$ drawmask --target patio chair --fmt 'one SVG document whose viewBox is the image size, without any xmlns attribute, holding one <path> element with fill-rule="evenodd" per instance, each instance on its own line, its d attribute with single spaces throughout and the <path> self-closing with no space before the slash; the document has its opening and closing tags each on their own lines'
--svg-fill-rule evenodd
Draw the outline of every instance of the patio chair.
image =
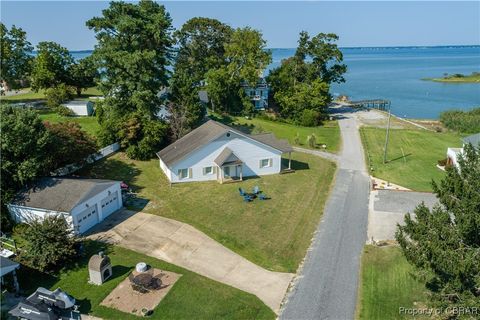
<svg viewBox="0 0 480 320">
<path fill-rule="evenodd" d="M 258 194 L 260 193 L 260 190 L 258 186 L 254 186 L 253 189 L 253 194 L 257 195 Z"/>
<path fill-rule="evenodd" d="M 267 195 L 263 194 L 260 194 L 258 198 L 260 199 L 258 200 L 266 200 L 270 199 Z"/>
<path fill-rule="evenodd" d="M 244 195 L 243 198 L 244 196 L 244 200 L 245 202 L 249 202 L 253 201 L 253 198 L 252 197 L 248 195 Z"/>
<path fill-rule="evenodd" d="M 238 188 L 239 192 L 241 196 L 245 196 L 246 193 L 245 192 L 242 188 Z"/>
</svg>

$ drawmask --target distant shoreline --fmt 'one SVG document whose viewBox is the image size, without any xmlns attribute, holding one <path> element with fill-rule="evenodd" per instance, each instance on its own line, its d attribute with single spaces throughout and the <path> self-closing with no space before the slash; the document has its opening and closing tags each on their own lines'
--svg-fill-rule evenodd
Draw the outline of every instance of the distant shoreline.
<svg viewBox="0 0 480 320">
<path fill-rule="evenodd" d="M 440 48 L 480 48 L 480 44 L 476 45 L 443 45 L 421 46 L 370 46 L 350 47 L 352 46 L 339 47 L 340 49 L 357 50 L 366 50 L 389 49 L 417 49 Z M 93 49 L 88 49 L 84 50 L 71 50 L 70 53 L 89 53 L 93 52 Z M 267 50 L 294 50 L 297 48 L 283 48 L 274 47 L 270 48 L 267 48 Z M 33 53 L 37 53 L 34 50 Z"/>
<path fill-rule="evenodd" d="M 468 75 L 458 74 L 448 75 L 441 78 L 424 78 L 421 80 L 428 81 L 447 83 L 480 83 L 480 73 L 478 72 L 472 72 L 472 74 Z"/>
</svg>

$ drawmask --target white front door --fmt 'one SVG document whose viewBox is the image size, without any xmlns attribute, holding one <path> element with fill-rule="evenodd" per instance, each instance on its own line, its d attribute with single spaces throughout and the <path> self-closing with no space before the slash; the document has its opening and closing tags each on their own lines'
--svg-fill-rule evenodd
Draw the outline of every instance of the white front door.
<svg viewBox="0 0 480 320">
<path fill-rule="evenodd" d="M 119 192 L 115 191 L 101 201 L 102 218 L 104 219 L 119 208 L 118 203 L 119 203 L 118 198 L 118 193 Z"/>
<path fill-rule="evenodd" d="M 81 233 L 85 232 L 86 231 L 98 223 L 98 214 L 96 205 L 91 207 L 90 207 L 79 213 L 75 218 L 75 223 L 77 230 Z"/>
</svg>

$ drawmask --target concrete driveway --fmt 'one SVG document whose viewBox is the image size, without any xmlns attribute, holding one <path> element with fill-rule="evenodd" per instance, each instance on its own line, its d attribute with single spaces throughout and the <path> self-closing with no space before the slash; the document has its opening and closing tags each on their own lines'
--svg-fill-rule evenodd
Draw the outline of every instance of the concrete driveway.
<svg viewBox="0 0 480 320">
<path fill-rule="evenodd" d="M 258 266 L 223 246 L 203 233 L 189 225 L 178 221 L 146 213 L 124 210 L 109 217 L 90 232 L 89 238 L 121 246 L 168 262 L 185 268 L 212 279 L 229 285 L 255 295 L 274 311 L 278 313 L 288 287 L 294 275 L 289 273 L 272 272 Z"/>
<path fill-rule="evenodd" d="M 417 205 L 424 202 L 427 207 L 432 208 L 438 201 L 435 195 L 431 193 L 406 191 L 386 190 L 373 190 L 370 195 L 369 208 L 368 235 L 367 244 L 373 241 L 390 240 L 395 240 L 395 233 L 397 229 L 397 223 L 403 225 L 405 213 L 412 213 Z"/>
</svg>

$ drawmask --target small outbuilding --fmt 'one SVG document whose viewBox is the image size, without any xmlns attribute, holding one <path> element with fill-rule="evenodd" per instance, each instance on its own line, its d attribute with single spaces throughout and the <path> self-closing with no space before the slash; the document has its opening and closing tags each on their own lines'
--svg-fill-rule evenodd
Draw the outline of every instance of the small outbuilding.
<svg viewBox="0 0 480 320">
<path fill-rule="evenodd" d="M 102 252 L 98 252 L 100 253 L 93 255 L 90 259 L 88 264 L 90 283 L 94 284 L 99 285 L 103 284 L 106 280 L 112 276 L 112 268 L 110 258 Z"/>
<path fill-rule="evenodd" d="M 64 106 L 71 110 L 75 115 L 80 116 L 90 116 L 92 115 L 94 111 L 94 107 L 92 102 L 90 101 L 77 100 L 73 100 L 63 104 L 63 107 Z"/>
</svg>

